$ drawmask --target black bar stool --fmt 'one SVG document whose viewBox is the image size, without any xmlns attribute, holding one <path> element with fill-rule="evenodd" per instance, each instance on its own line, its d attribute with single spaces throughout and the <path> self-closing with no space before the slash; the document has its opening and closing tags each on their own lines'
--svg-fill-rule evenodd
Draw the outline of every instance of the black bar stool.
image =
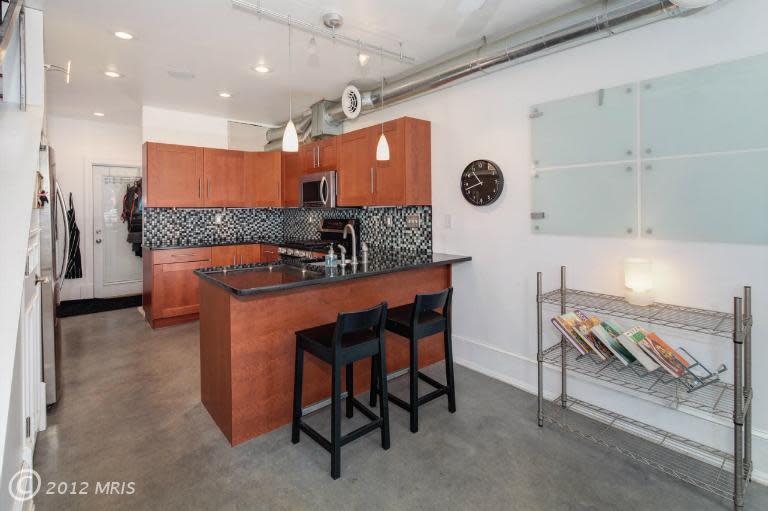
<svg viewBox="0 0 768 511">
<path fill-rule="evenodd" d="M 388 405 L 386 385 L 385 328 L 387 309 L 386 302 L 375 307 L 364 311 L 339 313 L 336 322 L 296 332 L 295 376 L 292 433 L 292 443 L 298 444 L 301 430 L 332 454 L 331 473 L 334 480 L 340 478 L 340 452 L 342 446 L 380 428 L 382 449 L 390 449 Z M 302 387 L 304 350 L 332 366 L 332 381 L 331 406 L 332 424 L 330 441 L 302 421 Z M 372 356 L 371 373 L 380 373 L 382 384 L 382 398 L 378 417 L 354 397 L 353 362 Z M 341 369 L 346 366 L 346 417 L 353 418 L 353 407 L 357 409 L 372 421 L 367 424 L 345 435 L 341 436 Z"/>
<path fill-rule="evenodd" d="M 418 410 L 420 406 L 443 395 L 448 395 L 448 407 L 451 414 L 456 411 L 451 332 L 451 302 L 453 289 L 449 288 L 436 293 L 416 295 L 415 303 L 389 309 L 385 328 L 410 340 L 410 365 L 409 369 L 410 387 L 410 403 L 392 395 L 388 396 L 390 401 L 410 413 L 410 430 L 414 433 L 418 432 Z M 441 332 L 444 334 L 446 385 L 441 384 L 432 378 L 418 371 L 418 340 Z M 370 392 L 370 405 L 375 407 L 377 394 L 383 397 L 387 395 L 384 387 L 379 388 L 378 382 L 382 381 L 378 374 L 371 373 L 371 389 L 377 389 Z M 418 397 L 418 382 L 419 378 L 436 389 L 423 397 Z M 442 307 L 442 314 L 434 311 Z"/>
</svg>

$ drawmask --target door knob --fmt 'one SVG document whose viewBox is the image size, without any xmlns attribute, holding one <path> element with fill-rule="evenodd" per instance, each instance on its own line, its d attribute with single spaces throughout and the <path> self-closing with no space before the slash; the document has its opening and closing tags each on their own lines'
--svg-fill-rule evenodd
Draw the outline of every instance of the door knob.
<svg viewBox="0 0 768 511">
<path fill-rule="evenodd" d="M 100 238 L 99 238 L 94 241 L 98 244 L 102 243 L 102 239 Z"/>
</svg>

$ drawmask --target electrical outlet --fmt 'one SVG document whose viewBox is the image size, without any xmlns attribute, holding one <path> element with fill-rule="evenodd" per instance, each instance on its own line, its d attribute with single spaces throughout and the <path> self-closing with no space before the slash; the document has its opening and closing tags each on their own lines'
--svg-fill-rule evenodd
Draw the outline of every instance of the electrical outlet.
<svg viewBox="0 0 768 511">
<path fill-rule="evenodd" d="M 384 223 L 386 227 L 392 227 L 393 225 L 393 220 L 391 215 L 385 215 L 384 218 Z"/>
<path fill-rule="evenodd" d="M 223 213 L 216 213 L 214 216 L 214 224 L 219 225 L 221 225 L 223 222 Z"/>
<path fill-rule="evenodd" d="M 406 215 L 406 226 L 409 228 L 417 228 L 421 226 L 421 216 L 418 214 L 408 214 L 410 215 Z"/>
</svg>

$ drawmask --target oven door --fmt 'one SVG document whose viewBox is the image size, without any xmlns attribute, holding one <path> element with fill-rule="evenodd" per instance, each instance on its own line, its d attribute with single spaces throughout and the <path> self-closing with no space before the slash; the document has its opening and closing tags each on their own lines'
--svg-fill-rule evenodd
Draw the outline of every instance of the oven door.
<svg viewBox="0 0 768 511">
<path fill-rule="evenodd" d="M 327 172 L 308 174 L 301 177 L 300 182 L 300 194 L 302 207 L 313 208 L 331 208 L 335 207 L 336 193 L 336 172 Z"/>
</svg>

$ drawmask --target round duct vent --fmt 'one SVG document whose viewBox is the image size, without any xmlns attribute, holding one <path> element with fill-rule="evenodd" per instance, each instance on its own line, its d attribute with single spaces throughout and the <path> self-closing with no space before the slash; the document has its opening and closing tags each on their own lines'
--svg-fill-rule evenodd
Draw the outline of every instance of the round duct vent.
<svg viewBox="0 0 768 511">
<path fill-rule="evenodd" d="M 362 108 L 362 98 L 359 89 L 353 85 L 349 85 L 344 90 L 341 98 L 342 110 L 348 119 L 354 119 L 358 117 Z"/>
</svg>

